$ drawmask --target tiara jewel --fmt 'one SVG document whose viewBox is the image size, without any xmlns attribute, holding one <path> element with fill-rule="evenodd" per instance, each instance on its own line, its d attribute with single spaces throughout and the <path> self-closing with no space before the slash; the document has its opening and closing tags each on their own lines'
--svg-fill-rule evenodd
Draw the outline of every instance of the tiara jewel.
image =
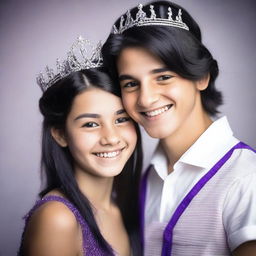
<svg viewBox="0 0 256 256">
<path fill-rule="evenodd" d="M 173 15 L 171 7 L 168 7 L 168 18 L 157 18 L 156 15 L 153 5 L 150 5 L 150 17 L 147 17 L 145 12 L 142 10 L 143 6 L 144 5 L 140 4 L 137 6 L 138 10 L 138 11 L 136 15 L 136 19 L 133 19 L 130 13 L 130 10 L 127 11 L 125 15 L 121 16 L 120 21 L 119 28 L 117 28 L 114 24 L 112 31 L 113 34 L 121 34 L 126 30 L 135 26 L 140 26 L 157 25 L 168 26 L 180 28 L 187 30 L 189 30 L 189 28 L 182 20 L 182 12 L 180 8 L 177 15 L 173 20 Z"/>
<path fill-rule="evenodd" d="M 89 40 L 84 39 L 82 36 L 79 36 L 75 42 L 72 45 L 68 53 L 67 52 L 67 57 L 63 62 L 59 59 L 56 60 L 56 66 L 55 70 L 46 66 L 45 70 L 44 72 L 40 72 L 36 79 L 39 86 L 41 87 L 42 91 L 45 91 L 51 86 L 58 81 L 67 76 L 73 72 L 79 71 L 85 69 L 101 67 L 103 63 L 103 60 L 101 54 L 101 49 L 102 45 L 100 41 L 95 48 Z"/>
</svg>

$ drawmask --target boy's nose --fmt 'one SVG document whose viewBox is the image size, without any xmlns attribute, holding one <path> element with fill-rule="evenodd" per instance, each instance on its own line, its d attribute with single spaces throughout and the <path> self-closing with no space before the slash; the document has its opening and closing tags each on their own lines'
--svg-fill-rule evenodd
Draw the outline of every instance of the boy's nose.
<svg viewBox="0 0 256 256">
<path fill-rule="evenodd" d="M 152 106 L 155 102 L 157 102 L 159 98 L 159 95 L 156 89 L 153 85 L 148 82 L 143 84 L 142 84 L 139 92 L 138 101 L 137 100 L 138 105 L 144 108 L 148 108 Z"/>
</svg>

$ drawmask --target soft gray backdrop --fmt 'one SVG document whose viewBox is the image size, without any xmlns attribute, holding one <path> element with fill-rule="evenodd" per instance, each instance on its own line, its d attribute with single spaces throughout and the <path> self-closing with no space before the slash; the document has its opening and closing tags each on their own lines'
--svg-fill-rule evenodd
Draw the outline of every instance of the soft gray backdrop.
<svg viewBox="0 0 256 256">
<path fill-rule="evenodd" d="M 40 188 L 39 164 L 40 158 L 40 133 L 41 117 L 38 110 L 38 102 L 41 92 L 35 82 L 35 75 L 47 64 L 54 65 L 56 57 L 64 57 L 67 50 L 79 33 L 95 42 L 105 39 L 115 19 L 129 8 L 137 4 L 138 0 L 79 0 L 67 1 L 55 0 L 49 1 L 2 0 L 0 4 L 0 118 L 1 122 L 0 143 L 0 248 L 0 256 L 10 256 L 15 255 L 24 223 L 21 218 L 32 205 Z M 255 67 L 256 59 L 255 14 L 256 8 L 253 0 L 244 0 L 240 2 L 235 0 L 175 0 L 191 12 L 201 26 L 203 34 L 203 40 L 219 63 L 221 72 L 216 84 L 224 93 L 225 105 L 220 109 L 227 115 L 237 137 L 256 148 L 256 141 L 255 131 L 256 125 L 256 104 Z M 145 136 L 146 154 L 145 164 L 147 163 L 156 142 Z"/>
</svg>

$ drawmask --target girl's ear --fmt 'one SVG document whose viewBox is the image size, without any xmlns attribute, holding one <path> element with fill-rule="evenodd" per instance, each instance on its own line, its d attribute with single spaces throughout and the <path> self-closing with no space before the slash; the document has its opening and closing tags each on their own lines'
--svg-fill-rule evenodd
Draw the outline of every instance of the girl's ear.
<svg viewBox="0 0 256 256">
<path fill-rule="evenodd" d="M 55 141 L 62 147 L 67 147 L 68 145 L 65 135 L 63 130 L 52 127 L 51 130 L 51 134 Z"/>
<path fill-rule="evenodd" d="M 208 86 L 209 85 L 210 75 L 208 72 L 204 77 L 197 81 L 196 82 L 197 89 L 201 91 L 205 90 Z"/>
</svg>

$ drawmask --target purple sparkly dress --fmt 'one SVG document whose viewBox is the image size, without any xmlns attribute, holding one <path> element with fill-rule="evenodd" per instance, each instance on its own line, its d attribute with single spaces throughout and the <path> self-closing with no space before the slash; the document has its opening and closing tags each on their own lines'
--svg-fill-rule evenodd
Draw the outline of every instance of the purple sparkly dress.
<svg viewBox="0 0 256 256">
<path fill-rule="evenodd" d="M 88 225 L 85 221 L 84 219 L 74 205 L 67 200 L 62 197 L 59 196 L 49 195 L 37 201 L 34 206 L 25 217 L 25 224 L 26 226 L 28 222 L 35 210 L 45 203 L 51 201 L 56 201 L 60 202 L 64 204 L 71 210 L 75 217 L 77 221 L 80 225 L 82 230 L 83 242 L 83 255 L 90 256 L 106 256 L 115 255 L 113 254 L 109 254 L 104 251 L 101 249 L 90 230 Z"/>
</svg>

